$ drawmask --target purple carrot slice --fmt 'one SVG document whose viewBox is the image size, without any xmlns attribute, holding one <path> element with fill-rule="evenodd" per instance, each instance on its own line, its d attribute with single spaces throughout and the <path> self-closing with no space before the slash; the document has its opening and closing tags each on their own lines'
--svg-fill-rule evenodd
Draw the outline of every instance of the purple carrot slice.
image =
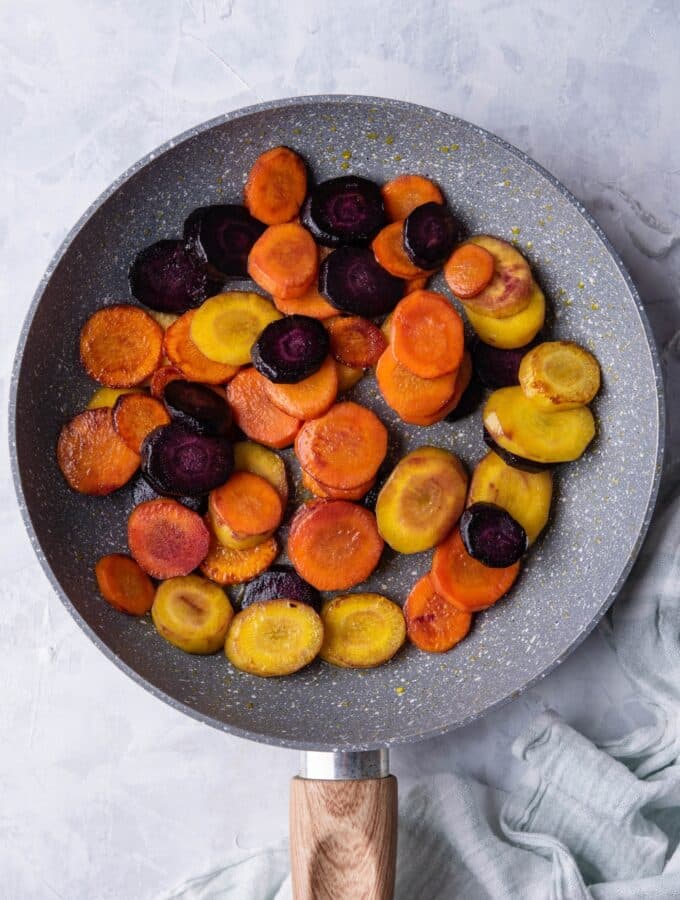
<svg viewBox="0 0 680 900">
<path fill-rule="evenodd" d="M 319 320 L 304 315 L 294 314 L 275 321 L 266 326 L 251 349 L 252 362 L 257 370 L 269 380 L 275 383 L 296 383 L 317 372 L 328 355 L 330 344 L 329 333 Z"/>
<path fill-rule="evenodd" d="M 514 454 L 506 450 L 497 443 L 485 427 L 483 434 L 483 439 L 487 446 L 510 466 L 531 473 L 536 473 L 556 468 L 557 464 L 553 464 L 536 461 Z"/>
<path fill-rule="evenodd" d="M 325 181 L 313 188 L 301 211 L 301 220 L 319 243 L 332 247 L 343 245 L 366 246 L 387 222 L 380 187 L 370 180 L 355 176 L 343 176 Z"/>
<path fill-rule="evenodd" d="M 494 347 L 477 340 L 472 349 L 472 358 L 474 370 L 481 381 L 486 387 L 492 390 L 519 384 L 519 367 L 522 359 L 532 345 L 514 349 L 502 349 Z"/>
<path fill-rule="evenodd" d="M 200 305 L 212 292 L 213 286 L 204 268 L 186 249 L 182 240 L 162 240 L 142 250 L 136 257 L 129 270 L 129 282 L 132 295 L 141 303 L 154 310 L 176 314 L 181 314 Z"/>
<path fill-rule="evenodd" d="M 208 273 L 215 278 L 247 277 L 247 258 L 253 245 L 267 227 L 253 217 L 244 206 L 232 204 L 214 205 L 198 208 L 191 213 L 184 223 L 184 237 L 188 250 L 205 266 Z"/>
<path fill-rule="evenodd" d="M 527 550 L 528 542 L 525 530 L 505 509 L 493 503 L 477 502 L 468 507 L 461 516 L 459 526 L 462 539 L 468 553 L 484 565 L 494 568 L 506 568 L 516 563 Z"/>
<path fill-rule="evenodd" d="M 309 605 L 319 612 L 321 605 L 321 596 L 317 590 L 301 578 L 291 566 L 278 565 L 272 567 L 264 573 L 246 584 L 240 603 L 242 609 L 254 603 L 274 599 L 290 599 Z"/>
<path fill-rule="evenodd" d="M 462 228 L 445 204 L 429 202 L 415 208 L 404 221 L 403 234 L 404 248 L 411 261 L 419 267 L 428 270 L 440 267 L 450 255 L 455 245 L 462 237 Z"/>
<path fill-rule="evenodd" d="M 141 455 L 141 472 L 155 491 L 163 496 L 178 497 L 203 495 L 224 483 L 233 470 L 233 452 L 231 442 L 225 437 L 200 435 L 180 424 L 170 424 L 156 429 L 150 433 L 142 444 Z"/>
<path fill-rule="evenodd" d="M 209 435 L 225 435 L 229 433 L 232 419 L 230 408 L 225 399 L 205 384 L 179 379 L 165 385 L 163 396 L 166 406 L 174 421 L 187 427 L 198 434 Z"/>
<path fill-rule="evenodd" d="M 405 282 L 389 273 L 378 264 L 372 251 L 368 248 L 342 247 L 330 254 L 321 264 L 319 278 L 319 290 L 336 309 L 370 318 L 382 316 L 392 311 L 404 294 Z"/>
</svg>

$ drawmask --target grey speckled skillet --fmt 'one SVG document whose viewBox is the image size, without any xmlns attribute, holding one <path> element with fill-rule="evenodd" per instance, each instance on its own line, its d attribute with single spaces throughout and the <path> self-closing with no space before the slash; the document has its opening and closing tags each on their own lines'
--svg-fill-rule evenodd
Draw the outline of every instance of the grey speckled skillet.
<svg viewBox="0 0 680 900">
<path fill-rule="evenodd" d="M 616 595 L 632 565 L 648 525 L 656 495 L 663 452 L 662 382 L 651 333 L 633 284 L 600 229 L 562 185 L 518 150 L 471 124 L 433 110 L 397 101 L 351 96 L 323 96 L 276 101 L 232 113 L 190 130 L 136 163 L 90 207 L 65 240 L 40 283 L 23 331 L 15 365 L 11 403 L 12 463 L 23 516 L 39 559 L 70 613 L 101 650 L 152 693 L 200 720 L 247 738 L 303 749 L 357 751 L 433 736 L 466 723 L 512 697 L 552 669 L 589 633 Z M 262 680 L 234 671 L 223 656 L 200 658 L 181 654 L 157 636 L 151 624 L 116 614 L 96 594 L 92 563 L 102 553 L 125 549 L 125 521 L 132 497 L 127 488 L 107 499 L 84 498 L 69 491 L 55 466 L 54 446 L 61 423 L 84 406 L 93 388 L 77 361 L 78 333 L 86 317 L 105 302 L 129 298 L 126 271 L 135 251 L 157 239 L 179 235 L 184 217 L 197 205 L 239 199 L 247 170 L 260 152 L 281 142 L 303 153 L 318 180 L 352 171 L 382 182 L 407 170 L 427 174 L 441 184 L 452 206 L 471 231 L 492 233 L 517 242 L 529 259 L 550 303 L 549 334 L 587 344 L 601 362 L 605 385 L 595 405 L 600 435 L 584 458 L 559 472 L 552 526 L 531 553 L 521 579 L 510 598 L 478 617 L 471 636 L 447 655 L 427 655 L 408 647 L 389 664 L 367 672 L 338 670 L 319 662 L 292 678 Z M 456 424 L 444 423 L 426 430 L 402 425 L 378 397 L 373 378 L 365 378 L 353 392 L 360 401 L 371 405 L 391 428 L 394 455 L 428 441 L 453 449 L 471 467 L 484 453 L 479 412 Z M 369 586 L 402 603 L 410 586 L 429 565 L 429 554 L 397 558 L 387 554 Z M 384 763 L 384 754 L 368 754 L 355 771 Z"/>
</svg>

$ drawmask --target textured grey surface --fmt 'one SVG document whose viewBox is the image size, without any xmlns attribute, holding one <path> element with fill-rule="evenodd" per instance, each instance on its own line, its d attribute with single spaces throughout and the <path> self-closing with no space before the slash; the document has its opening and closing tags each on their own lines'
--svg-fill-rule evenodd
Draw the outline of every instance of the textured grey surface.
<svg viewBox="0 0 680 900">
<path fill-rule="evenodd" d="M 55 579 L 92 635 L 131 672 L 165 696 L 213 724 L 250 736 L 294 746 L 364 747 L 433 735 L 472 719 L 511 696 L 558 662 L 587 632 L 611 600 L 638 547 L 658 477 L 660 379 L 633 289 L 598 232 L 568 194 L 518 152 L 462 121 L 406 104 L 337 97 L 252 110 L 196 129 L 128 173 L 103 203 L 96 203 L 41 289 L 17 383 L 17 455 L 28 512 Z M 123 549 L 130 492 L 126 489 L 105 500 L 75 496 L 66 488 L 51 460 L 60 423 L 84 405 L 93 388 L 77 363 L 77 334 L 86 316 L 103 303 L 127 296 L 126 269 L 135 251 L 151 241 L 180 232 L 183 218 L 195 205 L 238 198 L 246 171 L 257 154 L 278 142 L 302 151 L 319 179 L 350 170 L 382 181 L 405 170 L 426 173 L 442 184 L 452 206 L 472 231 L 487 231 L 519 242 L 550 300 L 549 332 L 590 346 L 602 365 L 605 385 L 596 407 L 599 424 L 598 440 L 582 460 L 560 473 L 552 528 L 532 552 L 520 582 L 509 599 L 478 618 L 472 636 L 446 656 L 429 656 L 408 647 L 386 666 L 363 673 L 333 669 L 319 662 L 293 678 L 263 681 L 234 671 L 223 657 L 195 658 L 180 653 L 157 637 L 150 623 L 129 620 L 109 610 L 95 592 L 91 563 L 100 553 Z M 399 452 L 429 441 L 453 449 L 471 466 L 483 453 L 479 416 L 425 430 L 401 425 L 376 395 L 373 379 L 364 379 L 355 395 L 375 408 L 399 440 Z M 395 558 L 388 554 L 369 584 L 402 603 L 410 584 L 429 566 L 429 554 Z"/>
</svg>

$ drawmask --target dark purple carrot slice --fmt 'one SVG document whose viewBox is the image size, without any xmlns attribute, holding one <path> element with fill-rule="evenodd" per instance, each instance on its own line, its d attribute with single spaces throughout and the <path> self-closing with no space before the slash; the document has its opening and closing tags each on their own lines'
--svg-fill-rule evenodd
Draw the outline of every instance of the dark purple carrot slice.
<svg viewBox="0 0 680 900">
<path fill-rule="evenodd" d="M 139 302 L 152 309 L 175 314 L 181 314 L 200 305 L 212 291 L 212 285 L 205 270 L 187 250 L 182 240 L 162 240 L 142 250 L 136 257 L 129 270 L 129 281 L 132 294 Z"/>
<path fill-rule="evenodd" d="M 281 565 L 272 567 L 264 573 L 246 584 L 241 600 L 241 608 L 246 608 L 254 603 L 274 599 L 288 599 L 297 601 L 310 606 L 320 612 L 321 598 L 318 591 L 298 575 L 292 567 Z"/>
<path fill-rule="evenodd" d="M 230 204 L 228 205 L 214 205 L 198 208 L 191 213 L 184 223 L 184 237 L 187 247 L 206 268 L 209 274 L 214 278 L 247 277 L 247 258 L 253 245 L 265 230 L 266 226 L 251 216 L 246 207 Z"/>
<path fill-rule="evenodd" d="M 446 206 L 437 202 L 429 202 L 418 207 L 404 220 L 404 248 L 411 261 L 417 266 L 424 269 L 433 269 L 442 265 L 450 255 L 456 243 L 460 241 L 463 229 Z"/>
<path fill-rule="evenodd" d="M 372 251 L 368 248 L 342 247 L 330 254 L 321 264 L 319 279 L 319 290 L 336 309 L 370 318 L 374 318 L 391 312 L 404 294 L 405 282 L 389 273 L 378 264 Z"/>
<path fill-rule="evenodd" d="M 140 475 L 132 485 L 132 494 L 133 504 L 136 506 L 146 501 L 160 498 L 162 496 L 153 489 L 144 476 Z M 202 496 L 192 497 L 185 496 L 174 498 L 180 503 L 193 511 L 203 514 L 207 513 L 207 496 Z"/>
<path fill-rule="evenodd" d="M 252 362 L 257 370 L 271 382 L 292 384 L 297 383 L 310 376 L 319 370 L 329 352 L 330 341 L 328 331 L 319 320 L 303 315 L 295 314 L 282 318 L 267 325 L 251 349 Z"/>
<path fill-rule="evenodd" d="M 481 382 L 489 389 L 494 390 L 519 384 L 519 367 L 523 357 L 532 345 L 510 350 L 493 347 L 478 340 L 474 344 L 472 351 L 472 357 L 474 369 Z"/>
<path fill-rule="evenodd" d="M 225 437 L 200 435 L 179 424 L 172 424 L 155 429 L 145 440 L 142 446 L 142 473 L 157 493 L 172 497 L 195 496 L 207 493 L 225 482 L 233 470 L 233 452 L 231 442 Z"/>
<path fill-rule="evenodd" d="M 553 464 L 536 461 L 525 458 L 512 453 L 506 450 L 497 443 L 485 427 L 483 434 L 483 439 L 487 446 L 510 466 L 531 473 L 536 473 L 556 468 L 557 464 Z"/>
<path fill-rule="evenodd" d="M 386 223 L 386 218 L 382 196 L 379 186 L 373 182 L 357 176 L 345 176 L 325 181 L 314 187 L 301 211 L 301 220 L 320 244 L 332 247 L 343 245 L 366 246 Z"/>
<path fill-rule="evenodd" d="M 468 507 L 461 516 L 459 525 L 461 535 L 465 548 L 470 555 L 484 565 L 493 568 L 506 568 L 517 562 L 529 547 L 525 529 L 505 509 L 492 503 L 484 502 L 477 502 Z"/>
<path fill-rule="evenodd" d="M 212 388 L 200 383 L 179 379 L 168 382 L 164 389 L 163 396 L 166 406 L 175 422 L 183 425 L 198 434 L 207 435 L 226 435 L 230 430 L 232 418 L 230 408 L 225 399 L 219 395 Z"/>
</svg>

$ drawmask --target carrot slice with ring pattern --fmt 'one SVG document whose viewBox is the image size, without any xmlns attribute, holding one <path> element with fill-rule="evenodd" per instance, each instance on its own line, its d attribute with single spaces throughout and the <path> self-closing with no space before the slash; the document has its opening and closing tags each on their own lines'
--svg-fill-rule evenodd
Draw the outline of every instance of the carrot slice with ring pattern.
<svg viewBox="0 0 680 900">
<path fill-rule="evenodd" d="M 71 488 L 81 493 L 91 495 L 106 495 L 124 485 L 136 471 L 140 462 L 140 456 L 129 448 L 119 435 L 114 427 L 112 410 L 108 406 L 83 411 L 68 422 L 61 430 L 57 446 L 57 459 L 59 467 Z"/>
<path fill-rule="evenodd" d="M 430 575 L 428 573 L 416 582 L 407 599 L 403 609 L 409 640 L 423 651 L 434 653 L 446 652 L 466 637 L 471 627 L 472 615 L 458 609 L 448 602 L 436 592 Z"/>
<path fill-rule="evenodd" d="M 247 208 L 252 216 L 267 225 L 279 224 L 289 222 L 297 216 L 304 201 L 307 189 L 307 174 L 305 162 L 298 154 L 284 146 L 279 146 L 262 153 L 256 160 L 248 176 L 244 191 L 244 200 Z"/>
<path fill-rule="evenodd" d="M 382 187 L 382 194 L 386 212 L 388 219 L 393 222 L 405 219 L 414 209 L 428 202 L 445 203 L 442 192 L 436 184 L 423 176 L 415 174 L 403 174 L 388 182 Z"/>
<path fill-rule="evenodd" d="M 182 376 L 190 380 L 206 384 L 222 384 L 232 379 L 239 370 L 239 366 L 211 360 L 200 350 L 191 337 L 191 330 L 196 310 L 190 310 L 184 314 L 166 330 L 164 340 L 164 352 L 170 361 L 180 372 Z M 152 393 L 155 393 L 154 386 L 155 373 L 152 383 Z M 168 377 L 166 382 L 174 379 Z"/>
<path fill-rule="evenodd" d="M 135 616 L 141 616 L 150 611 L 154 600 L 155 588 L 151 579 L 131 557 L 121 554 L 110 554 L 99 559 L 95 567 L 95 574 L 100 592 L 106 601 L 117 610 Z"/>
<path fill-rule="evenodd" d="M 157 399 L 146 394 L 137 393 L 120 396 L 113 409 L 113 419 L 116 430 L 128 447 L 136 453 L 141 453 L 141 446 L 148 434 L 156 428 L 170 423 L 171 419 L 164 405 Z"/>
<path fill-rule="evenodd" d="M 161 361 L 163 338 L 163 330 L 153 318 L 139 307 L 122 304 L 101 308 L 89 318 L 83 327 L 80 337 L 80 355 L 84 368 L 90 376 L 101 383 L 114 388 L 134 387 L 151 376 Z"/>
<path fill-rule="evenodd" d="M 248 367 L 240 372 L 227 386 L 227 399 L 232 409 L 234 420 L 240 429 L 251 439 L 267 446 L 277 449 L 281 449 L 292 444 L 301 426 L 301 420 L 288 415 L 271 402 L 267 394 L 266 386 L 269 382 L 253 367 Z"/>
<path fill-rule="evenodd" d="M 251 249 L 248 259 L 248 274 L 259 286 L 272 295 L 285 300 L 302 297 L 315 282 L 318 274 L 318 249 L 310 233 L 302 226 L 296 223 L 272 225 L 260 236 Z"/>
</svg>

